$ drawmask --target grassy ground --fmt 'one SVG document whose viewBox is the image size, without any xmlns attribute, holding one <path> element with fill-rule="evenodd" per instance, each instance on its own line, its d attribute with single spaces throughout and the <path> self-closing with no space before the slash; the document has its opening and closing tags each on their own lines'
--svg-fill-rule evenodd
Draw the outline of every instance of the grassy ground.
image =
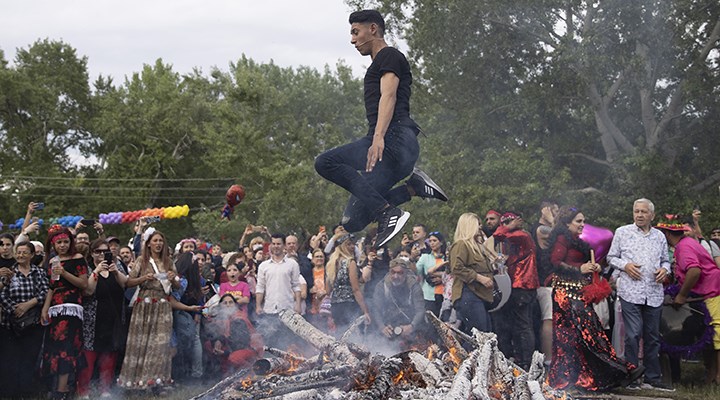
<svg viewBox="0 0 720 400">
<path fill-rule="evenodd" d="M 636 391 L 622 389 L 617 391 L 618 394 L 630 396 L 639 396 L 653 398 L 657 397 L 681 400 L 701 400 L 720 399 L 720 385 L 708 385 L 704 384 L 705 374 L 704 366 L 700 363 L 692 363 L 682 362 L 682 373 L 680 383 L 675 385 L 676 391 L 671 393 L 659 391 L 645 390 Z"/>
</svg>

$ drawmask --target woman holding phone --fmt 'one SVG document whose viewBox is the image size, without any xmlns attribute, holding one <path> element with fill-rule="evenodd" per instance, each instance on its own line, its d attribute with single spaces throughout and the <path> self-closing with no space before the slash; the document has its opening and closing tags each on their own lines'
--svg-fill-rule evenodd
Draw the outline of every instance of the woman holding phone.
<svg viewBox="0 0 720 400">
<path fill-rule="evenodd" d="M 112 261 L 112 255 L 108 243 L 103 239 L 96 239 L 90 245 L 90 255 L 88 263 L 93 272 L 89 275 L 87 288 L 84 292 L 83 305 L 84 310 L 83 333 L 83 355 L 87 365 L 78 373 L 78 385 L 77 394 L 81 400 L 89 398 L 89 384 L 95 369 L 96 361 L 99 372 L 101 397 L 109 397 L 119 353 L 125 346 L 125 324 L 124 289 L 127 283 L 128 278 L 124 271 L 119 270 L 117 264 Z"/>
<path fill-rule="evenodd" d="M 53 397 L 57 399 L 69 399 L 71 386 L 75 381 L 82 343 L 82 332 L 84 311 L 82 305 L 82 293 L 88 286 L 87 261 L 76 251 L 74 237 L 68 228 L 64 228 L 59 225 L 54 225 L 49 228 L 47 243 L 45 247 L 48 251 L 45 264 L 51 277 L 49 289 L 41 313 L 42 324 L 50 324 L 45 343 L 42 368 L 43 375 L 53 377 Z"/>
<path fill-rule="evenodd" d="M 432 253 L 421 254 L 419 259 L 416 264 L 417 273 L 423 280 L 422 285 L 423 295 L 425 302 L 425 309 L 430 311 L 438 317 L 440 317 L 440 311 L 443 301 L 444 286 L 442 282 L 443 278 L 444 272 L 448 264 L 446 260 L 446 245 L 444 236 L 439 232 L 435 231 L 428 234 L 428 243 Z"/>
</svg>

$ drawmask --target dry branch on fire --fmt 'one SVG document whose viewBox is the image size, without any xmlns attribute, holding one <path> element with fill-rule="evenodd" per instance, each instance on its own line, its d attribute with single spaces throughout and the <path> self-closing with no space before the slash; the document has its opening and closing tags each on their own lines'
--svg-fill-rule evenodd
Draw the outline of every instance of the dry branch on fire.
<svg viewBox="0 0 720 400">
<path fill-rule="evenodd" d="M 545 384 L 545 374 L 542 354 L 536 352 L 528 372 L 521 369 L 499 351 L 495 334 L 473 331 L 473 335 L 457 334 L 447 325 L 430 314 L 428 320 L 438 333 L 442 343 L 429 345 L 424 349 L 409 350 L 389 357 L 374 354 L 354 343 L 333 338 L 314 327 L 301 316 L 288 309 L 279 313 L 280 320 L 296 335 L 309 343 L 319 351 L 318 355 L 307 359 L 283 350 L 267 348 L 268 358 L 259 360 L 254 367 L 255 375 L 247 369 L 223 381 L 196 399 L 286 399 L 430 399 L 535 400 L 559 398 L 571 399 L 566 393 L 554 391 Z M 461 340 L 466 343 L 470 353 L 460 345 Z"/>
</svg>

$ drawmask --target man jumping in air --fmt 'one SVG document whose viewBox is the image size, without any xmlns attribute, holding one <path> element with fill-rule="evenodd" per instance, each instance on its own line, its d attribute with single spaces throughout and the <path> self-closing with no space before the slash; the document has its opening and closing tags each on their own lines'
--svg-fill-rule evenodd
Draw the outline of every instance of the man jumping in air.
<svg viewBox="0 0 720 400">
<path fill-rule="evenodd" d="M 395 48 L 388 46 L 384 39 L 385 23 L 381 14 L 375 10 L 364 10 L 351 13 L 349 20 L 351 27 L 351 43 L 364 56 L 370 55 L 372 60 L 364 79 L 364 100 L 369 127 L 367 135 L 354 142 L 324 152 L 316 158 L 315 169 L 323 177 L 349 191 L 351 196 L 345 210 L 341 223 L 348 232 L 362 231 L 372 221 L 378 221 L 378 231 L 375 243 L 376 248 L 382 247 L 400 231 L 411 215 L 396 207 L 410 200 L 411 195 L 447 201 L 447 197 L 440 187 L 423 172 L 414 166 L 419 154 L 419 145 L 417 139 L 420 128 L 410 117 L 410 101 L 412 77 L 409 64 L 405 56 Z M 393 187 L 408 175 L 412 176 L 402 185 Z"/>
</svg>

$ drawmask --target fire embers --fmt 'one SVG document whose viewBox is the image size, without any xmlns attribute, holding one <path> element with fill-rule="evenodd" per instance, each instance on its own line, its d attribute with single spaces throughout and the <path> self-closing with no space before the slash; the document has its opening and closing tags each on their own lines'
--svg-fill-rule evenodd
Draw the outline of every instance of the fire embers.
<svg viewBox="0 0 720 400">
<path fill-rule="evenodd" d="M 426 347 L 406 351 L 389 357 L 372 353 L 351 342 L 338 341 L 317 330 L 295 313 L 280 313 L 280 320 L 299 336 L 321 352 L 309 358 L 281 350 L 266 348 L 267 357 L 257 362 L 253 369 L 257 375 L 249 375 L 249 370 L 242 371 L 220 383 L 196 399 L 334 399 L 372 400 L 385 399 L 505 399 L 553 398 L 564 396 L 564 392 L 555 392 L 546 384 L 542 354 L 534 354 L 530 370 L 526 372 L 504 357 L 497 347 L 497 339 L 494 334 L 476 332 L 471 336 L 435 322 L 442 344 L 427 343 Z M 465 348 L 472 350 L 469 354 Z"/>
</svg>

